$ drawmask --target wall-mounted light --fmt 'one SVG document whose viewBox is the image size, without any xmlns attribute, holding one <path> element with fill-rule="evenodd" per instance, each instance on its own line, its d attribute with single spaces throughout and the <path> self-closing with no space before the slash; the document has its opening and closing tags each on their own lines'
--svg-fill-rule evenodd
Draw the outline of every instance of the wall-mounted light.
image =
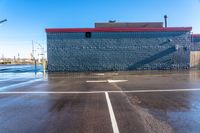
<svg viewBox="0 0 200 133">
<path fill-rule="evenodd" d="M 86 38 L 91 38 L 92 34 L 91 32 L 86 32 L 85 35 Z"/>
</svg>

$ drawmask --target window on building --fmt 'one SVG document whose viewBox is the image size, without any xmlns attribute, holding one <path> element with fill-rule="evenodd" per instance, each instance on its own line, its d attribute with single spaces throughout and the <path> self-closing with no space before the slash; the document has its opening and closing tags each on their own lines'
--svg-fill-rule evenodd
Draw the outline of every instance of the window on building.
<svg viewBox="0 0 200 133">
<path fill-rule="evenodd" d="M 85 35 L 86 38 L 91 38 L 92 34 L 91 36 L 91 32 L 86 32 Z"/>
</svg>

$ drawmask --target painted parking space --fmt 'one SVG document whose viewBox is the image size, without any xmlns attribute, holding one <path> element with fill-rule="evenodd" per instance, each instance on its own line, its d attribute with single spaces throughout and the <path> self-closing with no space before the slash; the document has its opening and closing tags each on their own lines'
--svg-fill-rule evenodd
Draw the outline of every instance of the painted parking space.
<svg viewBox="0 0 200 133">
<path fill-rule="evenodd" d="M 104 94 L 58 94 L 48 95 L 44 94 L 34 95 L 28 94 L 30 95 L 9 95 L 11 96 L 0 95 L 0 102 L 2 106 L 0 108 L 0 123 L 1 121 L 0 129 L 6 132 L 13 132 L 28 133 L 26 132 L 35 133 L 39 133 L 60 132 L 70 132 L 77 133 L 81 132 L 86 133 L 90 133 L 94 132 L 99 133 L 112 133 L 112 128 L 107 107 L 107 103 Z"/>
<path fill-rule="evenodd" d="M 35 123 L 30 120 L 29 126 L 22 130 L 17 127 L 12 127 L 21 132 L 26 132 L 29 128 L 33 132 L 48 132 L 51 128 L 57 131 L 60 127 L 63 132 L 69 131 L 88 132 L 93 131 L 97 128 L 101 132 L 115 133 L 124 132 L 122 133 L 137 132 L 142 132 L 146 133 L 151 132 L 161 132 L 159 131 L 172 132 L 182 130 L 187 133 L 189 130 L 194 132 L 199 131 L 199 122 L 200 118 L 199 115 L 200 110 L 199 105 L 200 101 L 199 97 L 200 93 L 199 91 L 176 91 L 178 92 L 171 91 L 169 92 L 131 92 L 30 92 L 24 93 L 20 92 L 0 93 L 1 111 L 1 117 L 0 121 L 4 123 L 5 118 L 9 118 L 12 122 L 18 120 L 22 121 L 22 123 L 31 117 L 34 117 L 36 112 L 43 117 L 49 114 L 48 110 L 53 110 L 56 112 L 52 114 L 52 120 L 54 117 L 54 121 L 59 121 L 59 115 L 68 116 L 62 119 L 64 123 L 71 125 L 66 127 L 62 124 L 55 124 L 43 126 L 48 123 L 40 123 L 42 124 L 34 129 L 28 127 Z M 90 117 L 95 117 L 91 123 L 98 123 L 95 128 L 91 126 L 86 129 L 80 126 L 81 125 L 80 120 L 85 119 L 88 123 Z M 105 119 L 108 125 L 107 130 L 100 130 L 104 123 Z M 74 111 L 78 114 L 72 116 L 67 113 Z M 2 115 L 9 110 L 12 115 Z M 45 121 L 49 122 L 51 118 L 45 117 Z M 2 125 L 10 125 L 9 121 Z M 30 113 L 30 109 L 36 110 Z M 79 113 L 83 111 L 89 114 Z M 65 109 L 66 108 L 68 109 L 63 112 L 61 110 Z M 19 117 L 12 117 L 15 115 L 19 115 Z M 2 126 L 2 128 L 7 129 L 7 127 Z M 41 111 L 45 111 L 46 113 L 41 113 Z M 190 129 L 186 128 L 182 128 L 184 127 L 190 127 Z M 74 117 L 78 115 L 80 118 Z M 89 112 L 95 113 L 93 115 Z M 29 116 L 25 114 L 29 113 Z M 96 118 L 102 118 L 99 120 Z M 72 120 L 73 124 L 70 124 Z M 182 121 L 179 122 L 180 118 Z M 79 126 L 80 130 L 77 129 Z"/>
<path fill-rule="evenodd" d="M 49 76 L 47 80 L 43 80 L 30 83 L 25 83 L 21 86 L 16 84 L 12 89 L 6 89 L 0 92 L 0 113 L 1 129 L 10 132 L 14 131 L 25 132 L 29 129 L 29 132 L 48 132 L 52 131 L 64 133 L 67 132 L 76 132 L 91 133 L 95 132 L 118 133 L 131 133 L 133 132 L 152 133 L 150 132 L 159 133 L 163 131 L 167 133 L 178 132 L 189 133 L 189 131 L 196 132 L 200 131 L 199 127 L 198 127 L 200 119 L 199 115 L 200 111 L 199 105 L 200 101 L 199 97 L 200 93 L 200 88 L 198 85 L 199 78 L 199 71 L 192 79 L 190 74 L 186 73 L 180 74 L 172 74 L 152 75 L 153 79 L 150 80 L 153 86 L 161 86 L 158 88 L 152 89 L 150 82 L 146 82 L 145 79 L 149 79 L 149 75 L 140 75 L 124 74 L 112 75 L 102 74 L 93 76 L 87 75 L 64 75 L 56 74 Z M 168 78 L 172 85 L 162 87 L 161 84 L 166 84 L 166 80 L 160 80 L 166 78 Z M 142 85 L 139 81 L 137 85 L 137 81 L 144 79 L 144 88 L 137 87 Z M 181 88 L 175 88 L 178 86 L 173 86 L 176 82 Z M 185 84 L 190 85 L 190 88 L 186 88 Z M 95 81 L 107 81 L 105 82 L 93 82 Z M 180 77 L 183 77 L 181 79 L 173 80 Z M 8 128 L 11 124 L 13 128 Z M 109 80 L 115 82 L 107 82 Z M 116 82 L 118 81 L 126 81 L 124 82 Z M 23 125 L 25 126 L 19 129 Z M 185 83 L 181 86 L 183 82 Z"/>
</svg>

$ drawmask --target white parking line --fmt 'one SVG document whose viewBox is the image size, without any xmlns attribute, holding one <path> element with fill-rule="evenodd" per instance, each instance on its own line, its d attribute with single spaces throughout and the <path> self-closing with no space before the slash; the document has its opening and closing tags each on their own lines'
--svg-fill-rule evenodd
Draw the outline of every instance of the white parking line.
<svg viewBox="0 0 200 133">
<path fill-rule="evenodd" d="M 123 82 L 127 82 L 129 80 L 108 80 L 108 83 L 116 83 Z"/>
<path fill-rule="evenodd" d="M 105 94 L 106 98 L 109 111 L 111 121 L 113 130 L 113 133 L 119 133 L 119 130 L 115 116 L 112 106 L 109 96 L 108 92 L 105 92 Z"/>
<path fill-rule="evenodd" d="M 123 82 L 127 82 L 129 80 L 89 80 L 85 82 L 88 83 L 114 83 Z"/>
<path fill-rule="evenodd" d="M 85 91 L 79 92 L 72 92 L 74 91 L 68 92 L 64 92 L 60 91 L 62 92 L 57 91 L 53 92 L 55 91 L 10 91 L 4 92 L 6 91 L 0 91 L 0 94 L 95 94 L 106 93 L 103 91 L 90 91 L 86 92 L 88 91 L 83 92 Z"/>
<path fill-rule="evenodd" d="M 129 93 L 144 93 L 157 92 L 179 92 L 192 91 L 200 91 L 200 88 L 193 88 L 189 89 L 170 89 L 156 90 L 140 90 L 128 91 L 124 91 L 122 92 Z"/>
<path fill-rule="evenodd" d="M 10 85 L 2 87 L 0 87 L 0 91 L 2 91 L 8 89 L 15 88 L 27 85 L 28 84 L 32 83 L 43 80 L 41 79 L 36 79 L 32 80 L 20 83 Z"/>
<path fill-rule="evenodd" d="M 107 83 L 109 81 L 105 80 L 90 80 L 86 81 L 86 83 Z"/>
<path fill-rule="evenodd" d="M 96 73 L 93 75 L 100 76 L 104 76 L 106 74 L 102 73 Z"/>
<path fill-rule="evenodd" d="M 154 93 L 159 92 L 185 92 L 196 91 L 200 91 L 200 88 L 182 89 L 173 89 L 157 90 L 140 90 L 124 91 L 2 91 L 1 88 L 5 88 L 3 87 L 0 88 L 0 94 L 92 94 L 107 93 L 105 92 L 110 93 L 147 93 L 156 92 Z M 11 86 L 13 87 L 12 84 Z"/>
</svg>

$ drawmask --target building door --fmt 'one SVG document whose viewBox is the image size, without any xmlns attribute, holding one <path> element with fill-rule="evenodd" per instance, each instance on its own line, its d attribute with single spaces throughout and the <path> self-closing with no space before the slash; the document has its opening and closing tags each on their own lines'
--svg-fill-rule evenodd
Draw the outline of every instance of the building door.
<svg viewBox="0 0 200 133">
<path fill-rule="evenodd" d="M 190 54 L 190 67 L 192 68 L 196 68 L 200 69 L 200 51 L 191 51 Z"/>
</svg>

